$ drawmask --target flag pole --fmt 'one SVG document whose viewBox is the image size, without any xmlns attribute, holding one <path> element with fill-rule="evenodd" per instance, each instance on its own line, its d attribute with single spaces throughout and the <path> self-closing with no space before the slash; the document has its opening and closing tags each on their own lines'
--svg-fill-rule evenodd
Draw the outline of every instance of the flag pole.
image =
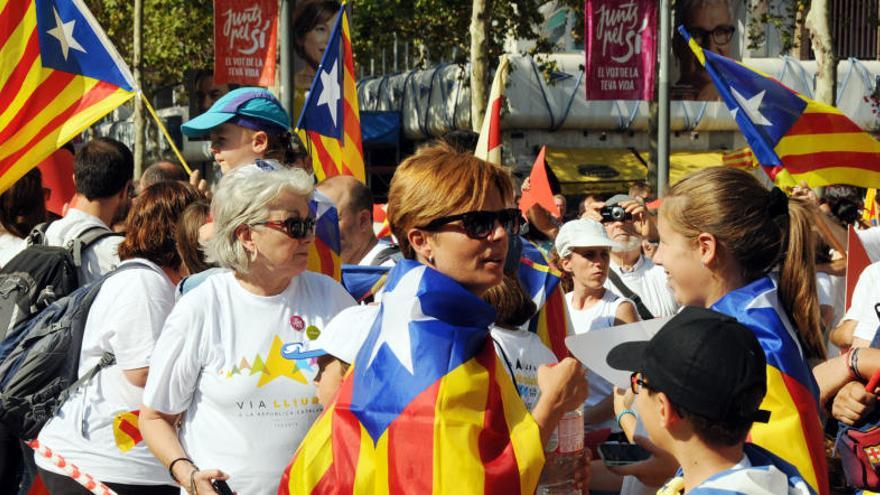
<svg viewBox="0 0 880 495">
<path fill-rule="evenodd" d="M 669 59 L 671 30 L 670 25 L 670 0 L 660 0 L 659 71 L 658 106 L 657 173 L 658 171 L 657 196 L 662 197 L 666 194 L 669 180 L 669 148 L 670 144 L 669 127 L 670 118 L 669 85 Z"/>
<path fill-rule="evenodd" d="M 137 96 L 141 99 L 169 144 L 188 176 L 191 176 L 193 172 L 187 163 L 180 151 L 177 147 L 166 128 L 147 98 L 144 95 L 142 91 L 139 91 Z"/>
</svg>

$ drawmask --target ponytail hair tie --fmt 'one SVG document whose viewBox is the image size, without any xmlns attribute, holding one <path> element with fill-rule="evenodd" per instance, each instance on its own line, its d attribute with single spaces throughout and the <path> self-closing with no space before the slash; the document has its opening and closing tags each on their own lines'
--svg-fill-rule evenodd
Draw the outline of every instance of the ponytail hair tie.
<svg viewBox="0 0 880 495">
<path fill-rule="evenodd" d="M 774 187 L 770 192 L 767 202 L 766 208 L 770 218 L 776 218 L 783 215 L 787 216 L 789 212 L 788 205 L 789 198 L 780 188 Z"/>
</svg>

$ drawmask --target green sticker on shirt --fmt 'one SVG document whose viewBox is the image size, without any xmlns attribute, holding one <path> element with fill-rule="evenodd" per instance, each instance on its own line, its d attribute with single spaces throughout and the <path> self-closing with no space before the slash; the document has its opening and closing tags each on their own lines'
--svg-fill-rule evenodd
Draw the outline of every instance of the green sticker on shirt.
<svg viewBox="0 0 880 495">
<path fill-rule="evenodd" d="M 314 340 L 318 338 L 321 333 L 321 332 L 316 326 L 312 325 L 309 325 L 306 330 L 306 334 L 310 340 Z"/>
</svg>

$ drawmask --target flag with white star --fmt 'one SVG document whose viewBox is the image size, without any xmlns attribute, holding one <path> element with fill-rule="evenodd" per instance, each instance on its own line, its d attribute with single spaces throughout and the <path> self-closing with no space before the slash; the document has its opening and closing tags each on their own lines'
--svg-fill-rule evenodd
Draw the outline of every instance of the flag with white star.
<svg viewBox="0 0 880 495">
<path fill-rule="evenodd" d="M 354 75 L 354 65 L 346 7 L 343 3 L 296 126 L 297 131 L 308 148 L 314 170 L 319 181 L 337 175 L 352 175 L 364 182 L 365 176 L 356 82 Z"/>
<path fill-rule="evenodd" d="M 502 361 L 497 356 L 488 330 L 496 315 L 491 306 L 447 276 L 423 264 L 404 259 L 390 271 L 378 315 L 336 397 L 306 435 L 280 484 L 278 494 L 365 493 L 444 493 L 465 487 L 465 492 L 493 494 L 534 494 L 543 463 L 543 450 L 537 424 L 526 409 Z"/>
<path fill-rule="evenodd" d="M 704 49 L 692 40 L 682 25 L 678 31 L 686 40 L 699 61 L 703 64 L 751 148 L 754 161 L 761 164 L 778 185 L 793 185 L 803 180 L 813 187 L 835 184 L 848 184 L 864 187 L 875 187 L 880 181 L 880 143 L 835 107 L 815 101 L 795 92 L 769 76 L 749 68 L 739 62 Z"/>
<path fill-rule="evenodd" d="M 0 4 L 0 192 L 4 191 L 50 154 L 118 106 L 134 96 L 135 83 L 129 70 L 82 0 L 9 0 Z"/>
</svg>

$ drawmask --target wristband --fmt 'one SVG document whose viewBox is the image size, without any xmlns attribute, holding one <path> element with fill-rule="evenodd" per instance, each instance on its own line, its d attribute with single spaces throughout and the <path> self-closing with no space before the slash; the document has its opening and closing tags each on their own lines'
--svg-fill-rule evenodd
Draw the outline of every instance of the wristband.
<svg viewBox="0 0 880 495">
<path fill-rule="evenodd" d="M 621 421 L 622 418 L 626 415 L 631 415 L 635 418 L 637 419 L 638 417 L 636 413 L 633 409 L 627 408 L 620 412 L 616 417 L 616 422 L 618 426 L 622 428 Z"/>
<path fill-rule="evenodd" d="M 168 470 L 169 474 L 174 481 L 179 483 L 179 482 L 173 472 L 173 469 L 176 463 L 180 461 L 186 461 L 195 467 L 195 465 L 193 461 L 187 457 L 180 457 L 173 460 L 169 465 Z"/>
<path fill-rule="evenodd" d="M 860 348 L 851 348 L 849 356 L 849 365 L 851 373 L 856 379 L 860 381 L 864 381 L 863 377 L 860 373 L 858 369 L 858 355 Z"/>
</svg>

